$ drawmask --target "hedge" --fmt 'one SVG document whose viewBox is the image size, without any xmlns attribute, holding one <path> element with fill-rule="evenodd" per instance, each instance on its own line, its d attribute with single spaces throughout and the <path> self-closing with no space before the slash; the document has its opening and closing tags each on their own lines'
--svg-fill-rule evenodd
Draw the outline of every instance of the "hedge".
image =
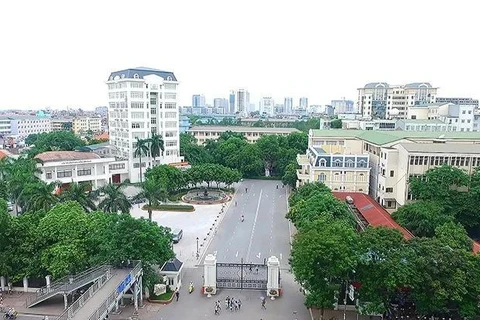
<svg viewBox="0 0 480 320">
<path fill-rule="evenodd" d="M 195 211 L 195 210 L 194 206 L 190 205 L 185 205 L 165 204 L 161 204 L 159 205 L 153 205 L 150 207 L 146 205 L 142 208 L 145 210 L 151 209 L 154 211 L 172 211 L 187 212 L 191 212 Z"/>
</svg>

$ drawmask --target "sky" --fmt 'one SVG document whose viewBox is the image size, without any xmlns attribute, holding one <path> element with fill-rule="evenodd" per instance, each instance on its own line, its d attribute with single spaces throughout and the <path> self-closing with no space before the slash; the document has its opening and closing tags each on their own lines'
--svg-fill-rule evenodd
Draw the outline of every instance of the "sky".
<svg viewBox="0 0 480 320">
<path fill-rule="evenodd" d="M 439 1 L 425 0 L 388 1 L 384 0 L 345 0 L 341 1 L 299 0 L 158 0 L 152 1 L 96 0 L 70 1 L 55 0 L 18 0 L 0 2 L 0 110 L 15 108 L 23 109 L 80 107 L 86 109 L 107 104 L 107 88 L 105 82 L 112 71 L 141 66 L 173 71 L 180 82 L 180 105 L 191 105 L 191 94 L 204 94 L 210 104 L 215 97 L 227 98 L 230 90 L 246 87 L 251 93 L 251 102 L 257 103 L 262 96 L 273 96 L 277 103 L 283 103 L 283 97 L 309 97 L 309 104 L 326 104 L 333 99 L 345 98 L 355 100 L 358 88 L 369 82 L 384 81 L 393 84 L 427 81 L 440 88 L 439 95 L 480 98 L 480 56 L 478 15 L 480 3 L 474 0 Z"/>
</svg>

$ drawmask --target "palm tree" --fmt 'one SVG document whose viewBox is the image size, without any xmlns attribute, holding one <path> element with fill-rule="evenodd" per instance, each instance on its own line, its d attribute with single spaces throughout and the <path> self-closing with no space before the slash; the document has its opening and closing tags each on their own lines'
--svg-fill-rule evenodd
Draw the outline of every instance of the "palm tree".
<svg viewBox="0 0 480 320">
<path fill-rule="evenodd" d="M 95 210 L 96 206 L 92 200 L 91 194 L 89 191 L 90 185 L 85 183 L 81 184 L 74 182 L 72 182 L 66 190 L 61 193 L 60 198 L 63 201 L 75 201 L 81 205 L 83 209 L 87 212 Z"/>
<path fill-rule="evenodd" d="M 156 157 L 160 157 L 163 154 L 164 150 L 164 141 L 162 136 L 154 133 L 152 133 L 152 136 L 147 140 L 150 144 L 150 152 L 153 159 L 155 163 Z"/>
<path fill-rule="evenodd" d="M 139 157 L 140 163 L 139 162 L 140 172 L 140 183 L 142 183 L 142 156 L 143 156 L 147 155 L 149 150 L 148 145 L 148 140 L 146 139 L 139 139 L 137 136 L 136 143 L 136 147 L 134 151 L 134 157 Z"/>
<path fill-rule="evenodd" d="M 134 197 L 137 199 L 146 199 L 148 203 L 148 210 L 149 220 L 152 221 L 152 211 L 151 206 L 160 203 L 158 202 L 166 201 L 168 194 L 165 188 L 161 187 L 155 180 L 147 179 L 141 184 L 142 191 Z"/>
<path fill-rule="evenodd" d="M 42 210 L 47 211 L 51 209 L 55 204 L 59 202 L 59 199 L 54 192 L 58 186 L 57 182 L 50 183 L 46 183 L 42 181 L 37 181 L 37 182 L 29 184 L 23 189 L 19 197 L 19 201 L 22 206 L 24 212 L 29 211 L 34 212 Z"/>
<path fill-rule="evenodd" d="M 110 183 L 101 188 L 96 191 L 105 194 L 105 198 L 98 203 L 98 208 L 103 211 L 109 213 L 119 213 L 117 212 L 125 213 L 129 213 L 132 206 L 123 191 L 123 188 L 126 186 L 125 181 L 120 184 L 114 184 Z"/>
</svg>

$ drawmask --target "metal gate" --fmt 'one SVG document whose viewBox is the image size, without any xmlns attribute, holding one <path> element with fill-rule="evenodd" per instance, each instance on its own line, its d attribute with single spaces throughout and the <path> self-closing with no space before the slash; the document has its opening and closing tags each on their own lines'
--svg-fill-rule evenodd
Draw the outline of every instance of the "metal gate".
<svg viewBox="0 0 480 320">
<path fill-rule="evenodd" d="M 267 283 L 268 273 L 266 264 L 257 264 L 235 263 L 216 263 L 216 278 L 217 288 L 234 289 L 244 289 L 267 290 Z"/>
</svg>

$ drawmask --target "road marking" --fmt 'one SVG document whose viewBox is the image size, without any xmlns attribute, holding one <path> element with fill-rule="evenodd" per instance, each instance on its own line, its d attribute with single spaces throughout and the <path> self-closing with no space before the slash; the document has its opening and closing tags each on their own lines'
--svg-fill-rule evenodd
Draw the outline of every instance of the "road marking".
<svg viewBox="0 0 480 320">
<path fill-rule="evenodd" d="M 235 257 L 238 257 L 238 250 L 235 255 Z"/>
<path fill-rule="evenodd" d="M 258 218 L 259 210 L 262 196 L 263 190 L 264 189 L 261 189 L 258 202 L 255 216 L 251 234 L 250 240 L 247 251 L 246 260 L 249 261 L 249 259 L 251 248 L 253 242 L 253 238 L 257 220 Z"/>
<path fill-rule="evenodd" d="M 217 255 L 217 251 L 214 251 L 213 255 L 216 256 Z"/>
<path fill-rule="evenodd" d="M 280 260 L 284 259 L 283 258 L 283 256 L 281 252 L 280 254 Z"/>
<path fill-rule="evenodd" d="M 260 259 L 261 257 L 261 253 L 259 252 L 256 257 Z"/>
</svg>

